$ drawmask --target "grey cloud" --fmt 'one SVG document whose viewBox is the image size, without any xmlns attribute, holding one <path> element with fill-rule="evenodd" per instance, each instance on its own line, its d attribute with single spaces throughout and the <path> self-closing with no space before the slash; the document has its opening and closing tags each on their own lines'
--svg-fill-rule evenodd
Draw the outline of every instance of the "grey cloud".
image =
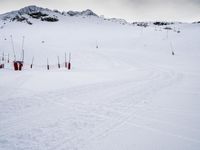
<svg viewBox="0 0 200 150">
<path fill-rule="evenodd" d="M 163 5 L 167 3 L 182 4 L 194 3 L 195 4 L 200 4 L 200 0 L 125 0 L 129 3 L 141 5 L 156 4 L 163 4 Z"/>
<path fill-rule="evenodd" d="M 200 0 L 190 0 L 192 2 L 200 4 Z M 189 1 L 189 0 L 188 0 L 188 1 Z"/>
</svg>

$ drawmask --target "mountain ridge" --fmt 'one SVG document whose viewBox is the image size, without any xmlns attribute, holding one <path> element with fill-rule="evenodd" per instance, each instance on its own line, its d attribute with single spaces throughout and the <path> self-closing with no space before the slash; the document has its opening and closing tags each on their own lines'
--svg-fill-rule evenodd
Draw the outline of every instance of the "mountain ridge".
<svg viewBox="0 0 200 150">
<path fill-rule="evenodd" d="M 143 27 L 147 27 L 148 25 L 163 26 L 169 25 L 175 23 L 175 22 L 160 21 L 150 22 L 131 22 L 133 23 L 128 22 L 124 19 L 118 18 L 105 18 L 102 16 L 100 16 L 93 12 L 92 10 L 88 9 L 81 11 L 71 11 L 73 10 L 66 11 L 52 10 L 48 8 L 39 7 L 35 5 L 30 5 L 28 6 L 27 6 L 18 10 L 12 11 L 6 13 L 0 14 L 0 19 L 4 21 L 15 22 L 15 21 L 20 22 L 24 22 L 30 25 L 32 25 L 33 24 L 32 19 L 37 19 L 41 21 L 50 22 L 57 22 L 61 16 L 76 17 L 84 17 L 82 18 L 89 17 L 93 17 L 102 18 L 102 19 L 107 21 L 114 22 L 124 25 L 130 24 L 139 26 Z M 198 22 L 192 22 L 195 23 L 200 23 Z M 177 22 L 180 23 L 182 22 Z"/>
<path fill-rule="evenodd" d="M 98 15 L 93 12 L 93 11 L 89 9 L 82 11 L 70 11 L 64 12 L 66 11 L 61 12 L 57 10 L 53 10 L 46 8 L 39 7 L 34 5 L 30 5 L 30 6 L 25 7 L 18 10 L 12 11 L 2 14 L 0 14 L 0 19 L 4 21 L 14 22 L 15 21 L 21 22 L 25 22 L 30 25 L 34 24 L 30 21 L 33 19 L 39 19 L 42 21 L 52 22 L 56 22 L 59 21 L 59 17 L 62 16 L 72 16 L 70 17 L 77 16 L 82 16 L 86 17 L 88 16 L 99 17 Z"/>
</svg>

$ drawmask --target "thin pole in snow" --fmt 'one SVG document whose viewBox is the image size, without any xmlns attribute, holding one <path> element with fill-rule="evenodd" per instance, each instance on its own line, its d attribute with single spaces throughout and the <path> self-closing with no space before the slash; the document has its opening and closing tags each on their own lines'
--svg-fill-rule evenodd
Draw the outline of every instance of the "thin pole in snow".
<svg viewBox="0 0 200 150">
<path fill-rule="evenodd" d="M 49 64 L 48 57 L 47 59 L 47 70 L 49 70 L 50 69 Z"/>
<path fill-rule="evenodd" d="M 67 64 L 66 51 L 65 53 L 65 67 L 66 69 L 68 65 Z"/>
<path fill-rule="evenodd" d="M 12 35 L 10 35 L 12 47 L 14 57 L 14 61 L 16 61 L 16 56 L 14 47 L 14 43 L 13 40 Z"/>
<path fill-rule="evenodd" d="M 24 50 L 22 50 L 22 54 L 21 59 L 22 63 L 24 60 Z"/>
<path fill-rule="evenodd" d="M 8 53 L 8 58 L 7 63 L 9 63 L 9 55 Z"/>
<path fill-rule="evenodd" d="M 2 61 L 4 61 L 4 51 L 2 54 Z"/>
<path fill-rule="evenodd" d="M 4 68 L 4 63 L 2 62 L 1 64 L 2 58 L 0 56 L 0 69 Z"/>
<path fill-rule="evenodd" d="M 23 35 L 22 44 L 22 56 L 21 57 L 23 63 L 24 60 L 24 41 L 25 37 Z"/>
<path fill-rule="evenodd" d="M 98 50 L 98 42 L 96 40 L 96 47 Z"/>
<path fill-rule="evenodd" d="M 66 51 L 65 53 L 65 63 L 66 61 Z"/>
<path fill-rule="evenodd" d="M 57 56 L 58 62 L 58 68 L 60 68 L 60 63 L 59 56 Z"/>
<path fill-rule="evenodd" d="M 33 68 L 34 57 L 33 55 L 32 62 L 30 68 Z"/>
<path fill-rule="evenodd" d="M 172 43 L 173 42 L 170 42 L 171 52 L 172 50 L 172 55 L 175 55 L 174 49 Z"/>
<path fill-rule="evenodd" d="M 69 57 L 68 70 L 72 69 L 71 68 L 71 53 L 69 53 Z"/>
<path fill-rule="evenodd" d="M 71 62 L 71 53 L 69 53 L 69 62 Z"/>
<path fill-rule="evenodd" d="M 24 48 L 24 41 L 25 37 L 23 35 L 22 39 L 23 37 L 22 42 L 22 51 Z"/>
</svg>

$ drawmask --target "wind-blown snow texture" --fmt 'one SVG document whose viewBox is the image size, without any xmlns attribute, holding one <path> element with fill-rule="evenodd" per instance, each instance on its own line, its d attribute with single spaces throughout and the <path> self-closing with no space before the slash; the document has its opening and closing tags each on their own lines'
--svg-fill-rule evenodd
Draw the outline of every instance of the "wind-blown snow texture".
<svg viewBox="0 0 200 150">
<path fill-rule="evenodd" d="M 157 149 L 170 150 L 200 150 L 200 144 L 200 50 L 200 24 L 177 23 L 160 26 L 149 23 L 147 27 L 126 23 L 122 20 L 114 19 L 106 19 L 93 15 L 70 15 L 66 13 L 58 13 L 45 9 L 50 16 L 56 17 L 59 21 L 55 22 L 48 22 L 33 18 L 29 15 L 23 14 L 32 25 L 14 20 L 5 20 L 5 16 L 13 16 L 16 12 L 1 15 L 0 28 L 0 54 L 6 57 L 9 53 L 12 61 L 13 55 L 10 35 L 12 35 L 17 59 L 20 59 L 22 40 L 23 35 L 25 39 L 24 49 L 25 53 L 25 65 L 22 72 L 13 72 L 12 63 L 5 63 L 5 69 L 0 69 L 0 150 L 126 150 L 153 150 Z M 67 71 L 64 67 L 64 53 L 72 53 L 72 71 Z M 60 56 L 62 69 L 57 69 L 57 56 Z M 50 64 L 50 71 L 46 70 L 47 56 Z M 31 71 L 30 65 L 34 55 L 34 65 Z M 165 30 L 168 26 L 173 30 Z M 175 52 L 174 56 L 170 53 Z"/>
</svg>

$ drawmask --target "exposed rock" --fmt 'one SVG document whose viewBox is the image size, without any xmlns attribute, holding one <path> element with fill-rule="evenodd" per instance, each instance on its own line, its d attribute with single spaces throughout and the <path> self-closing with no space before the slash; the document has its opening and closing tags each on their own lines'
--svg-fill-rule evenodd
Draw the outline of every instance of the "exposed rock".
<svg viewBox="0 0 200 150">
<path fill-rule="evenodd" d="M 132 24 L 136 25 L 140 27 L 145 27 L 145 28 L 150 25 L 146 22 L 133 22 Z"/>
<path fill-rule="evenodd" d="M 24 20 L 27 24 L 32 25 L 32 23 L 25 17 L 18 15 L 16 15 L 13 19 L 12 17 L 12 21 L 24 22 Z"/>
<path fill-rule="evenodd" d="M 103 19 L 105 20 L 118 23 L 124 25 L 129 23 L 126 21 L 127 20 L 115 18 L 112 18 L 108 19 Z"/>
<path fill-rule="evenodd" d="M 43 17 L 42 16 L 41 21 L 54 22 L 60 21 L 55 17 Z"/>
<path fill-rule="evenodd" d="M 69 11 L 66 13 L 70 16 L 97 16 L 95 17 L 99 16 L 92 11 L 88 9 L 86 10 L 81 12 L 77 11 Z M 65 14 L 64 11 L 63 14 Z"/>
<path fill-rule="evenodd" d="M 32 5 L 30 6 L 28 6 L 23 8 L 18 11 L 19 14 L 21 15 L 26 14 L 30 14 L 42 12 L 46 11 L 47 12 L 52 10 L 46 9 Z"/>
<path fill-rule="evenodd" d="M 155 22 L 152 24 L 160 26 L 166 25 L 170 25 L 175 23 L 169 22 Z"/>
<path fill-rule="evenodd" d="M 90 16 L 98 16 L 98 15 L 94 13 L 94 12 L 89 9 L 86 10 L 81 12 L 81 15 Z"/>
<path fill-rule="evenodd" d="M 33 13 L 29 13 L 28 16 L 29 14 L 32 18 L 39 19 L 42 17 L 48 16 L 48 14 L 45 14 L 41 12 L 35 12 Z"/>
<path fill-rule="evenodd" d="M 170 27 L 166 27 L 163 29 L 168 30 L 172 30 L 172 28 Z"/>
<path fill-rule="evenodd" d="M 200 21 L 196 21 L 198 22 L 193 22 L 193 24 L 200 24 Z"/>
</svg>

